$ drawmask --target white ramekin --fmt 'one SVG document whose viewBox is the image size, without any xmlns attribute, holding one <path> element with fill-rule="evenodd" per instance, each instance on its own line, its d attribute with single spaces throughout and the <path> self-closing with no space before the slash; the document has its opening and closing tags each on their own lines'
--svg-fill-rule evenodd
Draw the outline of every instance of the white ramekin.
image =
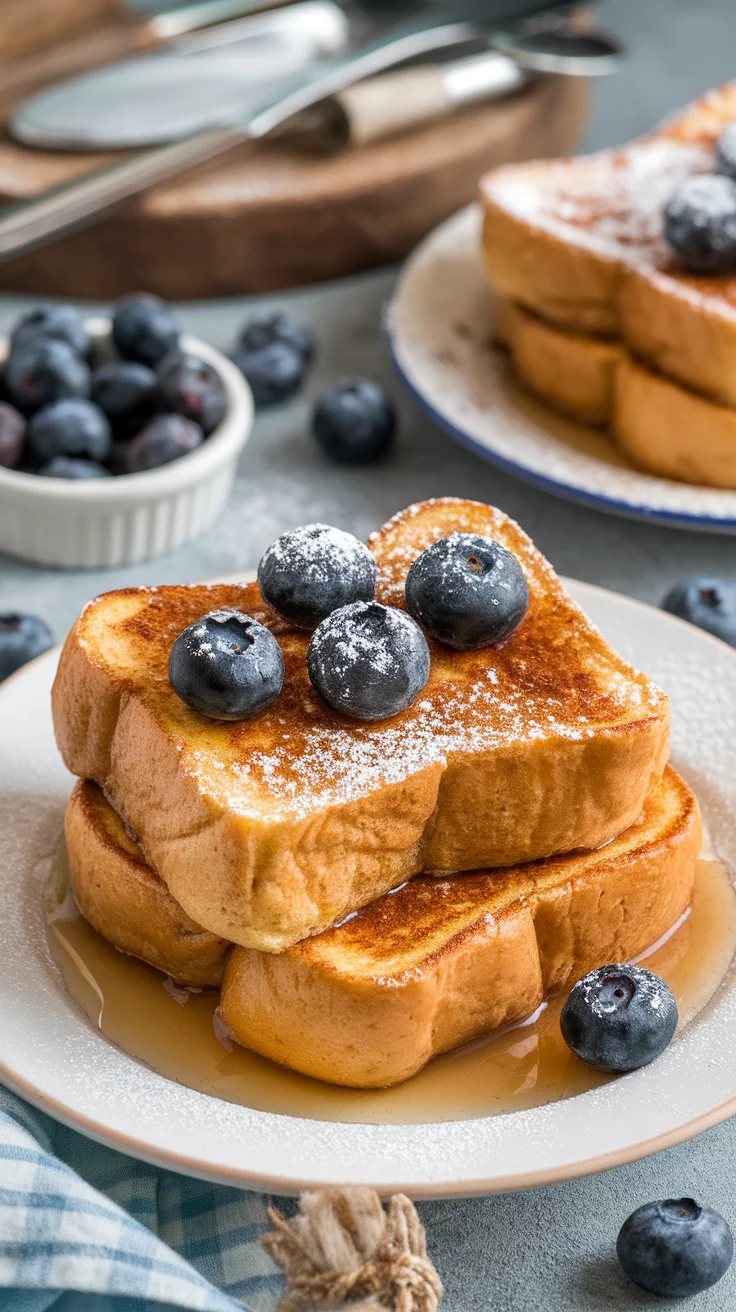
<svg viewBox="0 0 736 1312">
<path fill-rule="evenodd" d="M 131 564 L 174 551 L 215 523 L 231 492 L 239 455 L 253 427 L 253 402 L 251 392 L 240 371 L 218 351 L 196 338 L 183 335 L 182 347 L 209 362 L 222 378 L 229 402 L 225 418 L 198 449 L 173 462 L 143 473 L 83 482 L 43 477 L 0 468 L 0 551 L 46 566 L 65 568 L 98 568 Z M 86 325 L 104 352 L 110 329 L 109 319 L 91 319 Z M 0 362 L 7 358 L 7 343 L 0 344 Z"/>
</svg>

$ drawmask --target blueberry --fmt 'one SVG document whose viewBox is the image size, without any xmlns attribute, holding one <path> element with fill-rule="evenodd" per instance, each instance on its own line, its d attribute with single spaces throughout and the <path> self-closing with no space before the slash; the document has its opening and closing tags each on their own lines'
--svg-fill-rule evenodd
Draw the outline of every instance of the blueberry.
<svg viewBox="0 0 736 1312">
<path fill-rule="evenodd" d="M 57 400 L 73 397 L 88 397 L 90 385 L 90 372 L 88 366 L 67 343 L 52 339 L 43 339 L 36 344 L 10 353 L 5 369 L 5 384 L 9 399 L 22 412 L 31 413 Z"/>
<path fill-rule="evenodd" d="M 24 418 L 15 408 L 4 402 L 0 402 L 0 467 L 15 468 L 19 465 L 23 456 L 26 426 Z"/>
<path fill-rule="evenodd" d="M 414 619 L 437 640 L 457 650 L 469 650 L 495 643 L 512 633 L 522 621 L 528 608 L 529 594 L 525 575 L 516 557 L 503 546 L 489 538 L 475 534 L 456 532 L 433 543 L 418 556 L 409 570 L 405 587 L 407 608 Z"/>
<path fill-rule="evenodd" d="M 369 601 L 375 597 L 377 569 L 374 557 L 361 542 L 350 534 L 324 524 L 313 524 L 282 534 L 265 552 L 258 566 L 258 580 L 263 597 L 274 609 L 297 625 L 309 627 L 317 624 L 333 611 L 355 601 Z"/>
<path fill-rule="evenodd" d="M 410 706 L 426 684 L 430 670 L 430 653 L 422 631 L 405 612 L 373 601 L 358 601 L 334 611 L 319 625 L 312 637 L 307 651 L 307 668 L 313 686 L 333 709 L 354 718 L 371 721 L 393 716 Z"/>
<path fill-rule="evenodd" d="M 27 442 L 30 459 L 38 465 L 44 465 L 57 456 L 80 456 L 101 462 L 106 460 L 111 451 L 112 439 L 110 424 L 100 408 L 86 399 L 68 398 L 53 403 L 36 412 L 28 423 Z"/>
<path fill-rule="evenodd" d="M 112 339 L 122 357 L 154 367 L 171 351 L 178 347 L 180 332 L 179 322 L 171 309 L 155 296 L 144 293 L 139 293 L 120 299 L 115 309 L 112 326 Z"/>
<path fill-rule="evenodd" d="M 10 339 L 11 351 L 37 345 L 41 340 L 52 339 L 64 342 L 81 358 L 89 360 L 92 353 L 92 339 L 84 324 L 83 318 L 77 309 L 70 305 L 59 305 L 34 309 L 23 317 L 14 328 Z"/>
<path fill-rule="evenodd" d="M 306 364 L 303 354 L 289 343 L 277 341 L 257 349 L 236 351 L 233 361 L 243 374 L 250 386 L 256 408 L 261 409 L 276 405 L 296 393 L 301 386 L 306 372 Z"/>
<path fill-rule="evenodd" d="M 227 395 L 220 376 L 212 366 L 195 355 L 174 351 L 163 359 L 157 370 L 157 377 L 164 409 L 174 411 L 199 424 L 205 435 L 209 435 L 221 422 L 227 410 Z"/>
<path fill-rule="evenodd" d="M 180 415 L 168 414 L 156 417 L 134 438 L 127 445 L 124 462 L 124 473 L 136 473 L 156 468 L 178 459 L 196 449 L 204 440 L 202 429 L 196 424 Z"/>
<path fill-rule="evenodd" d="M 169 676 L 172 688 L 192 708 L 213 719 L 230 720 L 245 719 L 267 708 L 280 693 L 284 679 L 284 661 L 279 644 L 269 630 L 242 612 L 224 609 L 211 612 L 185 629 L 172 646 L 169 664 Z"/>
<path fill-rule="evenodd" d="M 713 174 L 696 174 L 687 179 L 672 196 L 665 209 L 664 233 L 667 241 L 681 258 L 687 270 L 695 274 L 724 274 L 736 268 L 736 182 L 728 176 Z"/>
<path fill-rule="evenodd" d="M 312 423 L 313 434 L 325 453 L 336 462 L 348 464 L 363 464 L 379 459 L 387 452 L 394 438 L 396 423 L 395 411 L 384 389 L 378 384 L 369 380 L 357 378 L 343 381 L 325 392 L 315 407 Z"/>
<path fill-rule="evenodd" d="M 51 631 L 44 621 L 33 615 L 7 613 L 0 615 L 0 681 L 5 679 L 16 670 L 26 663 L 47 650 L 53 645 L 54 639 Z"/>
<path fill-rule="evenodd" d="M 623 1073 L 643 1067 L 662 1053 L 672 1039 L 678 1022 L 678 1009 L 674 995 L 664 980 L 646 969 L 634 965 L 618 964 L 593 970 L 573 987 L 563 1007 L 560 1020 L 562 1035 L 567 1045 L 580 1060 L 597 1070 L 613 1073 Z"/>
<path fill-rule="evenodd" d="M 155 373 L 148 366 L 132 361 L 123 361 L 106 364 L 95 370 L 92 375 L 90 395 L 91 399 L 107 416 L 116 439 L 125 439 L 136 435 L 154 415 L 158 401 L 158 387 Z"/>
<path fill-rule="evenodd" d="M 110 470 L 93 460 L 63 455 L 55 457 L 36 471 L 40 476 L 73 480 L 89 480 L 112 477 Z"/>
<path fill-rule="evenodd" d="M 632 1281 L 644 1289 L 664 1297 L 684 1298 L 702 1292 L 718 1282 L 729 1268 L 733 1257 L 733 1238 L 728 1224 L 720 1214 L 688 1198 L 652 1202 L 637 1209 L 624 1223 L 617 1239 L 617 1254 L 623 1270 Z"/>
<path fill-rule="evenodd" d="M 255 316 L 246 322 L 240 332 L 238 339 L 239 350 L 249 353 L 260 350 L 275 343 L 284 343 L 295 349 L 308 365 L 314 357 L 314 342 L 310 332 L 300 320 L 285 312 L 265 312 Z"/>
<path fill-rule="evenodd" d="M 716 144 L 716 152 L 719 172 L 736 179 L 736 122 L 732 122 L 723 131 Z"/>
<path fill-rule="evenodd" d="M 736 647 L 736 581 L 708 576 L 692 576 L 675 585 L 667 594 L 661 604 L 662 609 L 694 624 L 731 645 Z"/>
</svg>

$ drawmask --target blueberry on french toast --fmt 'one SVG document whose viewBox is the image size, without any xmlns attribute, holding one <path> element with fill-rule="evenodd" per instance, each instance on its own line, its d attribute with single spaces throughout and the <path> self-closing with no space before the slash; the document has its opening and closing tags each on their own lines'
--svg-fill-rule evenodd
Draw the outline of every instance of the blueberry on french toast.
<svg viewBox="0 0 736 1312">
<path fill-rule="evenodd" d="M 736 269 L 736 180 L 721 174 L 695 174 L 683 182 L 674 193 L 666 205 L 664 219 L 664 234 L 667 241 L 681 258 L 687 270 L 697 274 L 724 274 Z"/>
<path fill-rule="evenodd" d="M 516 557 L 501 544 L 481 535 L 457 532 L 433 543 L 420 554 L 410 568 L 406 583 L 406 603 L 410 614 L 435 639 L 454 649 L 466 651 L 490 645 L 510 635 L 520 624 L 528 608 L 529 592 L 525 575 Z"/>
<path fill-rule="evenodd" d="M 263 711 L 276 699 L 283 685 L 284 664 L 279 645 L 271 632 L 251 618 L 235 610 L 224 609 L 211 612 L 186 628 L 174 642 L 169 660 L 169 676 L 172 688 L 189 706 L 207 716 L 219 720 L 242 720 Z"/>
<path fill-rule="evenodd" d="M 409 615 L 396 608 L 371 601 L 354 603 L 333 612 L 317 628 L 307 649 L 307 668 L 311 682 L 330 707 L 352 718 L 370 721 L 392 717 L 411 706 L 427 682 L 430 671 L 430 655 L 426 640 L 419 627 Z"/>
<path fill-rule="evenodd" d="M 274 610 L 297 625 L 310 628 L 318 624 L 333 611 L 354 602 L 372 600 L 375 596 L 377 569 L 374 557 L 358 539 L 339 529 L 322 524 L 312 524 L 281 534 L 265 552 L 258 566 L 258 581 L 262 596 Z"/>
</svg>

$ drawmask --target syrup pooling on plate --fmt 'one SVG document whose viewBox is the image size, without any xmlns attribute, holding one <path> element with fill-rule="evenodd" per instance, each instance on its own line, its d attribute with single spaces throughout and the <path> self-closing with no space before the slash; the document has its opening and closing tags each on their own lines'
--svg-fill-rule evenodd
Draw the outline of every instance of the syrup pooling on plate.
<svg viewBox="0 0 736 1312">
<path fill-rule="evenodd" d="M 50 946 L 72 996 L 107 1038 L 166 1077 L 207 1094 L 257 1109 L 311 1119 L 364 1123 L 431 1123 L 518 1111 L 581 1094 L 608 1082 L 609 1078 L 582 1065 L 568 1050 L 559 1034 L 559 1015 L 565 994 L 551 998 L 533 1018 L 505 1032 L 485 1037 L 436 1059 L 410 1080 L 386 1090 L 353 1090 L 325 1084 L 279 1066 L 230 1042 L 218 1019 L 219 994 L 213 991 L 193 992 L 177 988 L 157 970 L 117 951 L 82 919 L 69 892 L 66 853 L 62 847 L 47 891 L 46 910 Z M 704 856 L 698 863 L 692 906 L 667 937 L 640 959 L 669 982 L 679 1003 L 681 1024 L 690 1022 L 713 996 L 736 952 L 736 897 L 724 867 Z"/>
</svg>

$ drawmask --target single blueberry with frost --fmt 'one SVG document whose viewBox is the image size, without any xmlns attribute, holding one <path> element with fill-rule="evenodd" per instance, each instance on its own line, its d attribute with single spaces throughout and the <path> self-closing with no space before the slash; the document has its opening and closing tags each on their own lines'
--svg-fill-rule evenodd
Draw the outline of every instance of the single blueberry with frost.
<svg viewBox="0 0 736 1312">
<path fill-rule="evenodd" d="M 695 174 L 682 183 L 667 203 L 664 219 L 664 233 L 667 241 L 681 258 L 687 270 L 695 274 L 718 275 L 736 269 L 736 181 L 722 174 Z"/>
<path fill-rule="evenodd" d="M 653 1061 L 670 1043 L 678 1022 L 678 1009 L 674 995 L 664 980 L 645 968 L 628 964 L 615 964 L 593 970 L 573 987 L 563 1007 L 560 1020 L 562 1036 L 573 1053 L 586 1064 L 602 1072 L 623 1073 L 635 1070 Z"/>
<path fill-rule="evenodd" d="M 470 650 L 498 642 L 515 631 L 528 611 L 529 591 L 525 575 L 516 557 L 502 545 L 487 537 L 473 533 L 456 532 L 434 542 L 417 557 L 410 568 L 405 585 L 406 604 L 410 614 L 436 640 L 457 650 Z"/>
<path fill-rule="evenodd" d="M 317 628 L 310 642 L 307 654 L 307 668 L 312 684 L 331 708 L 353 718 L 370 721 L 391 717 L 408 708 L 425 686 L 430 672 L 430 653 L 422 631 L 404 611 L 372 601 L 359 601 L 333 611 Z"/>
<path fill-rule="evenodd" d="M 354 536 L 339 529 L 322 524 L 311 524 L 282 534 L 267 549 L 258 565 L 258 580 L 263 598 L 279 613 L 297 625 L 311 627 L 319 623 L 334 610 L 356 601 L 366 601 L 374 599 L 377 577 L 376 562 L 369 550 Z"/>
<path fill-rule="evenodd" d="M 244 613 L 234 610 L 222 609 L 211 612 L 186 628 L 174 642 L 169 659 L 169 676 L 172 688 L 192 708 L 211 718 L 221 720 L 239 720 L 248 718 L 267 708 L 280 693 L 284 679 L 284 662 L 279 643 L 268 629 Z"/>
</svg>

